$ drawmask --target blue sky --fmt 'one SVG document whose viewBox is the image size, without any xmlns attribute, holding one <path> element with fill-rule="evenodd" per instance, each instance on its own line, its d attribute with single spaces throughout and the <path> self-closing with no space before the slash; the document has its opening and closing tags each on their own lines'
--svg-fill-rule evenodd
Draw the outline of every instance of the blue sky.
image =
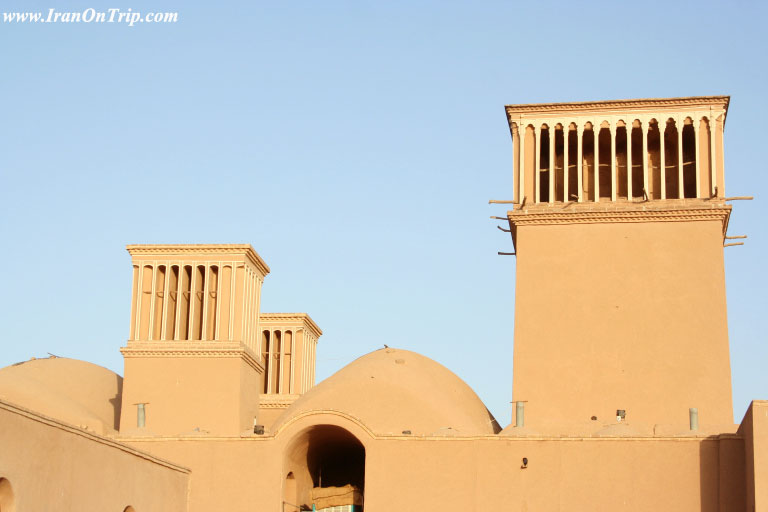
<svg viewBox="0 0 768 512">
<path fill-rule="evenodd" d="M 262 311 L 307 311 L 325 331 L 318 352 L 318 378 L 326 377 L 351 360 L 386 344 L 420 352 L 446 365 L 472 386 L 503 425 L 510 422 L 515 259 L 496 255 L 512 245 L 487 217 L 505 212 L 486 201 L 512 198 L 512 147 L 502 105 L 516 103 L 724 94 L 732 97 L 725 134 L 728 195 L 755 195 L 755 201 L 735 203 L 729 233 L 750 235 L 745 246 L 725 249 L 735 416 L 739 422 L 751 398 L 768 398 L 765 251 L 766 141 L 768 110 L 765 22 L 768 4 L 756 2 L 283 2 L 121 2 L 107 6 L 136 11 L 179 11 L 178 23 L 128 26 L 113 24 L 0 24 L 0 254 L 5 292 L 1 294 L 0 366 L 50 353 L 89 360 L 123 373 L 119 350 L 128 334 L 131 271 L 125 243 L 250 242 L 273 269 L 263 288 Z M 4 2 L 0 10 L 82 10 L 99 4 L 79 2 Z"/>
</svg>

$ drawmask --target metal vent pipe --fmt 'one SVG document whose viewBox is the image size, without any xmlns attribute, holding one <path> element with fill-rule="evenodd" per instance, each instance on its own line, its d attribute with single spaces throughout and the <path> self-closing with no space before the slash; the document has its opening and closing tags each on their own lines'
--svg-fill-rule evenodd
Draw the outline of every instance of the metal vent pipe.
<svg viewBox="0 0 768 512">
<path fill-rule="evenodd" d="M 145 409 L 145 405 L 144 403 L 140 403 L 138 404 L 137 405 L 137 425 L 140 429 L 141 428 L 145 427 L 146 414 Z"/>
<path fill-rule="evenodd" d="M 524 401 L 516 401 L 516 408 L 515 427 L 524 427 Z"/>
<path fill-rule="evenodd" d="M 689 415 L 690 431 L 697 431 L 699 428 L 698 408 L 689 408 Z"/>
</svg>

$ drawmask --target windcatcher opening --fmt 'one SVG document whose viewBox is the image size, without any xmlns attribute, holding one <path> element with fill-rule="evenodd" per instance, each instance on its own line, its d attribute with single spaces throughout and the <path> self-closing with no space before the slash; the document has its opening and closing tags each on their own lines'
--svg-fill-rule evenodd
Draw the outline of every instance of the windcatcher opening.
<svg viewBox="0 0 768 512">
<path fill-rule="evenodd" d="M 648 157 L 648 169 L 650 174 L 648 195 L 650 199 L 657 200 L 662 199 L 661 190 L 661 154 L 660 150 L 661 146 L 660 127 L 659 123 L 654 118 L 650 122 L 647 137 Z"/>
<path fill-rule="evenodd" d="M 643 199 L 644 181 L 644 172 L 643 161 L 649 157 L 643 151 L 643 131 L 646 128 L 637 121 L 635 121 L 628 126 L 628 146 L 631 146 L 631 162 L 628 164 L 631 169 L 632 198 Z"/>
<path fill-rule="evenodd" d="M 678 132 L 679 128 L 673 119 L 669 119 L 666 124 L 665 138 L 664 171 L 664 180 L 666 196 L 667 199 L 676 199 L 681 197 L 679 188 L 680 182 L 679 178 L 680 150 L 678 143 Z"/>
<path fill-rule="evenodd" d="M 696 153 L 696 136 L 692 120 L 688 118 L 682 128 L 682 141 L 683 189 L 683 194 L 685 198 L 696 198 L 698 194 L 696 167 L 697 156 Z"/>
<path fill-rule="evenodd" d="M 615 128 L 616 164 L 616 183 L 617 189 L 616 194 L 619 199 L 628 199 L 629 184 L 628 180 L 629 174 L 629 167 L 627 146 L 628 144 L 628 128 L 625 123 L 624 125 L 620 125 Z"/>
<path fill-rule="evenodd" d="M 269 393 L 269 377 L 268 373 L 269 367 L 269 362 L 270 352 L 272 348 L 271 345 L 271 332 L 268 330 L 264 330 L 262 333 L 262 359 L 264 362 L 265 367 L 264 372 L 262 378 L 263 386 L 262 393 Z"/>
<path fill-rule="evenodd" d="M 593 127 L 591 123 L 587 123 L 583 135 L 582 143 L 583 175 L 584 173 L 583 182 L 584 197 L 589 201 L 595 201 L 595 162 L 594 149 L 595 135 Z"/>
<path fill-rule="evenodd" d="M 539 202 L 550 202 L 550 181 L 552 178 L 550 171 L 550 130 L 554 129 L 544 125 L 541 130 L 539 153 L 539 169 L 537 170 L 539 177 L 539 184 L 537 192 Z"/>
</svg>

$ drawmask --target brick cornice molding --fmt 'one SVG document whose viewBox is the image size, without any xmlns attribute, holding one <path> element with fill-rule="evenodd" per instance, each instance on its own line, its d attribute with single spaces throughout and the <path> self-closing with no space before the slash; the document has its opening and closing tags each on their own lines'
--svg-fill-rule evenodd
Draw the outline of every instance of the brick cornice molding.
<svg viewBox="0 0 768 512">
<path fill-rule="evenodd" d="M 297 323 L 304 324 L 299 327 L 305 327 L 312 331 L 316 338 L 318 338 L 322 335 L 322 331 L 307 313 L 260 313 L 259 318 L 263 326 L 267 326 L 272 323 Z"/>
<path fill-rule="evenodd" d="M 266 409 L 285 409 L 294 403 L 301 395 L 297 394 L 259 394 L 259 407 Z"/>
<path fill-rule="evenodd" d="M 731 96 L 719 95 L 713 96 L 666 98 L 630 99 L 616 100 L 531 104 L 520 104 L 506 105 L 505 109 L 511 120 L 516 114 L 521 114 L 562 112 L 597 111 L 622 109 L 626 110 L 633 109 L 672 108 L 679 107 L 688 108 L 695 107 L 703 109 L 708 109 L 714 107 L 727 111 Z"/>
<path fill-rule="evenodd" d="M 260 373 L 264 373 L 264 366 L 260 358 L 247 347 L 239 342 L 201 341 L 128 341 L 126 346 L 119 349 L 124 358 L 166 358 L 170 357 L 195 358 L 241 358 L 255 370 Z"/>
<path fill-rule="evenodd" d="M 244 255 L 248 261 L 252 264 L 265 276 L 270 273 L 269 267 L 250 244 L 131 244 L 126 246 L 127 251 L 133 256 L 164 256 L 184 254 L 188 254 L 193 257 L 196 254 L 221 254 Z"/>
<path fill-rule="evenodd" d="M 508 211 L 507 216 L 511 227 L 515 229 L 521 226 L 536 225 L 592 224 L 601 223 L 631 223 L 654 222 L 679 222 L 716 220 L 722 223 L 724 237 L 726 232 L 731 211 L 731 206 L 723 203 L 709 207 L 669 207 L 665 208 L 641 207 L 617 209 L 577 209 L 569 211 L 562 207 L 558 211 L 551 208 L 536 208 Z"/>
</svg>

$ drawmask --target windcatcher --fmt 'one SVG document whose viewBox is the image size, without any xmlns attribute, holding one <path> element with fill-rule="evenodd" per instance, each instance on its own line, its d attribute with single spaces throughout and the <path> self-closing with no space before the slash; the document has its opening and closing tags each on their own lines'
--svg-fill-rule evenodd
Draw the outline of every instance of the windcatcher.
<svg viewBox="0 0 768 512">
<path fill-rule="evenodd" d="M 507 214 L 517 256 L 513 400 L 526 402 L 526 425 L 533 427 L 576 425 L 591 421 L 608 422 L 622 421 L 685 428 L 690 408 L 698 408 L 701 424 L 733 424 L 723 254 L 723 245 L 731 209 L 726 203 L 723 161 L 723 130 L 730 97 L 722 96 L 681 98 L 506 106 L 506 112 L 514 144 L 514 209 Z"/>
<path fill-rule="evenodd" d="M 261 286 L 270 269 L 249 244 L 217 244 L 213 245 L 129 245 L 127 249 L 133 260 L 133 278 L 130 335 L 126 346 L 121 349 L 126 364 L 120 428 L 122 433 L 173 435 L 197 432 L 221 435 L 235 435 L 251 430 L 258 419 L 259 391 L 263 386 L 264 370 L 259 321 Z"/>
<path fill-rule="evenodd" d="M 302 394 L 309 390 L 315 384 L 316 352 L 319 338 L 323 332 L 307 313 L 261 313 L 260 317 L 261 355 L 264 362 L 265 372 L 259 400 L 260 404 L 260 422 L 268 427 Z"/>
</svg>

